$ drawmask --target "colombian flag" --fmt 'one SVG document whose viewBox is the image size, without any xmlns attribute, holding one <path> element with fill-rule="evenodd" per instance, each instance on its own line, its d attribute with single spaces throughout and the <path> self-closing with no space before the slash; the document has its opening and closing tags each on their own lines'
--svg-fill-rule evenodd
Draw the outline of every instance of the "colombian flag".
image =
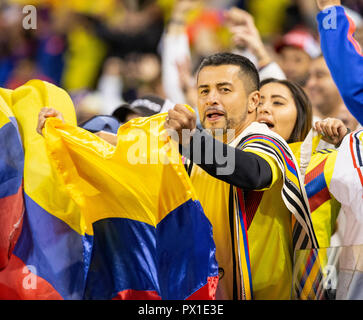
<svg viewBox="0 0 363 320">
<path fill-rule="evenodd" d="M 205 216 L 181 161 L 167 139 L 162 136 L 164 115 L 137 119 L 119 128 L 117 147 L 112 146 L 88 131 L 76 126 L 74 107 L 68 95 L 62 90 L 46 82 L 34 80 L 11 92 L 11 108 L 17 121 L 24 148 L 24 199 L 26 208 L 21 234 L 15 247 L 8 266 L 0 272 L 0 286 L 9 290 L 0 290 L 0 299 L 10 299 L 214 299 L 218 277 L 218 268 L 215 258 L 215 246 L 213 241 L 211 224 Z M 35 132 L 39 110 L 46 106 L 62 111 L 66 124 L 55 118 L 47 120 L 42 137 Z"/>
<path fill-rule="evenodd" d="M 19 134 L 16 120 L 8 105 L 8 100 L 10 91 L 5 90 L 0 97 L 0 224 L 1 228 L 0 237 L 0 271 L 8 265 L 10 256 L 14 246 L 18 238 L 21 227 L 24 210 L 24 204 L 22 190 L 22 186 L 24 162 L 24 157 L 21 139 Z M 0 283 L 0 291 L 3 290 Z"/>
</svg>

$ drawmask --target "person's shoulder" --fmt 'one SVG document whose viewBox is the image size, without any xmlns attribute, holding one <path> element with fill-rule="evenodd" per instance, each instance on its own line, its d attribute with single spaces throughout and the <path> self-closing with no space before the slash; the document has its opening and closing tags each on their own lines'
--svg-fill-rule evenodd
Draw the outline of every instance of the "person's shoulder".
<svg viewBox="0 0 363 320">
<path fill-rule="evenodd" d="M 266 124 L 254 122 L 249 126 L 247 127 L 237 139 L 239 140 L 238 144 L 240 148 L 244 148 L 249 147 L 253 142 L 257 146 L 269 146 L 279 151 L 283 150 L 283 152 L 292 153 L 287 143 L 281 136 L 274 132 L 270 130 Z"/>
</svg>

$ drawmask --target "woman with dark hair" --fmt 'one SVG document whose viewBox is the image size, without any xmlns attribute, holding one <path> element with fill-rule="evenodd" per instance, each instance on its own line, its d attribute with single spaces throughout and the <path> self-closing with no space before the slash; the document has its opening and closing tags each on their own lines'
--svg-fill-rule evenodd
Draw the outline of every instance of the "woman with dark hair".
<svg viewBox="0 0 363 320">
<path fill-rule="evenodd" d="M 278 133 L 289 143 L 300 141 L 303 141 L 312 127 L 312 107 L 309 99 L 302 88 L 299 85 L 287 80 L 279 80 L 270 78 L 261 82 L 261 101 L 258 113 L 258 121 L 262 123 L 264 119 L 267 125 L 274 131 Z M 272 117 L 268 117 L 264 116 L 265 106 L 269 103 L 274 106 L 271 110 Z M 291 117 L 293 117 L 296 113 L 296 120 L 291 122 Z M 274 117 L 274 113 L 278 113 L 278 118 Z"/>
<path fill-rule="evenodd" d="M 298 160 L 299 165 L 302 165 L 300 157 L 302 144 L 312 127 L 312 107 L 308 97 L 299 85 L 286 80 L 279 80 L 270 78 L 261 82 L 261 97 L 260 104 L 257 111 L 257 121 L 261 123 L 265 123 L 271 130 L 278 134 L 288 142 L 295 155 Z M 320 247 L 329 247 L 331 236 L 335 229 L 336 221 L 339 212 L 340 206 L 330 191 L 330 184 L 337 157 L 337 151 L 332 149 L 329 149 L 314 153 L 312 150 L 310 159 L 305 160 L 307 164 L 304 181 L 309 201 L 314 228 Z M 315 123 L 315 129 L 321 135 L 323 140 L 337 146 L 343 139 L 350 130 L 346 128 L 341 120 L 337 119 L 328 118 Z M 321 181 L 324 185 L 318 185 L 317 179 L 324 177 Z M 323 197 L 321 192 L 322 190 L 325 195 Z"/>
<path fill-rule="evenodd" d="M 260 85 L 261 98 L 257 114 L 257 122 L 266 123 L 271 130 L 277 133 L 289 143 L 303 142 L 313 126 L 313 118 L 311 102 L 305 92 L 300 85 L 287 80 L 281 80 L 270 78 L 262 81 Z M 318 133 L 322 135 L 322 140 L 338 147 L 345 136 L 351 130 L 344 125 L 343 121 L 333 118 L 327 118 L 323 120 L 315 122 L 314 128 Z"/>
<path fill-rule="evenodd" d="M 336 146 L 336 149 L 314 150 L 320 138 L 308 133 L 312 126 L 312 109 L 309 100 L 301 87 L 288 81 L 283 81 L 272 79 L 267 79 L 260 84 L 261 101 L 258 110 L 257 121 L 264 123 L 273 131 L 285 139 L 294 153 L 303 175 L 306 192 L 308 196 L 312 222 L 318 242 L 320 248 L 359 245 L 363 244 L 363 222 L 362 218 L 363 192 L 362 160 L 363 156 L 363 129 L 358 129 L 351 133 L 341 120 L 329 118 L 316 122 L 314 126 L 317 132 L 322 135 L 323 140 Z M 346 288 L 341 287 L 336 290 L 326 292 L 325 299 L 362 299 L 361 276 L 355 269 L 354 273 L 358 275 L 356 281 Z M 305 269 L 303 264 L 308 262 L 300 257 L 295 259 L 301 263 L 294 265 L 294 293 L 304 298 L 317 299 L 322 297 L 301 294 L 308 291 L 300 283 L 306 283 L 299 278 L 304 276 L 300 271 Z M 333 244 L 330 236 L 336 231 L 338 231 Z M 320 287 L 323 277 L 319 284 L 315 283 L 313 287 Z M 345 261 L 351 259 L 344 256 Z M 343 261 L 335 258 L 334 261 Z"/>
</svg>

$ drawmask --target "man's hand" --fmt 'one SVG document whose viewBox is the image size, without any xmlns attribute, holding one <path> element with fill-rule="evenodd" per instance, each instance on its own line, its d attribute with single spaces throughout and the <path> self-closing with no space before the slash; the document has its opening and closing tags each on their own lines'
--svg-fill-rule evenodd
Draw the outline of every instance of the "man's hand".
<svg viewBox="0 0 363 320">
<path fill-rule="evenodd" d="M 321 11 L 324 10 L 329 7 L 336 6 L 341 6 L 341 0 L 316 0 L 317 4 L 317 5 Z"/>
<path fill-rule="evenodd" d="M 321 121 L 317 121 L 314 126 L 316 131 L 323 136 L 323 140 L 331 144 L 336 145 L 340 145 L 341 142 L 345 136 L 348 132 L 348 130 L 342 121 L 338 119 L 331 118 L 327 118 Z"/>
<path fill-rule="evenodd" d="M 166 128 L 173 139 L 178 139 L 179 144 L 187 145 L 190 141 L 191 136 L 194 132 L 196 128 L 196 113 L 192 108 L 185 105 L 180 104 L 176 104 L 174 108 L 168 111 L 168 115 L 164 124 L 165 130 Z"/>
<path fill-rule="evenodd" d="M 61 119 L 64 123 L 64 119 L 62 113 L 52 108 L 49 108 L 45 107 L 41 109 L 38 116 L 37 132 L 41 135 L 42 135 L 42 130 L 44 127 L 46 119 L 50 117 L 55 117 Z"/>
</svg>

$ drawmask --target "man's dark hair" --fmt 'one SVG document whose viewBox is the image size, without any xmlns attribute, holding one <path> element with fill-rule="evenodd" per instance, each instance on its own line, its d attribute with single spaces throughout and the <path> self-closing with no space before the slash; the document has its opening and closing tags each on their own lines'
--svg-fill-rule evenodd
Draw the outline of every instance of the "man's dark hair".
<svg viewBox="0 0 363 320">
<path fill-rule="evenodd" d="M 260 81 L 259 74 L 254 64 L 247 58 L 243 56 L 226 52 L 221 53 L 217 53 L 209 56 L 203 59 L 197 71 L 197 76 L 204 67 L 211 66 L 231 65 L 235 65 L 240 67 L 240 72 L 242 77 L 244 77 L 245 82 L 245 90 L 249 93 L 260 89 Z"/>
</svg>

